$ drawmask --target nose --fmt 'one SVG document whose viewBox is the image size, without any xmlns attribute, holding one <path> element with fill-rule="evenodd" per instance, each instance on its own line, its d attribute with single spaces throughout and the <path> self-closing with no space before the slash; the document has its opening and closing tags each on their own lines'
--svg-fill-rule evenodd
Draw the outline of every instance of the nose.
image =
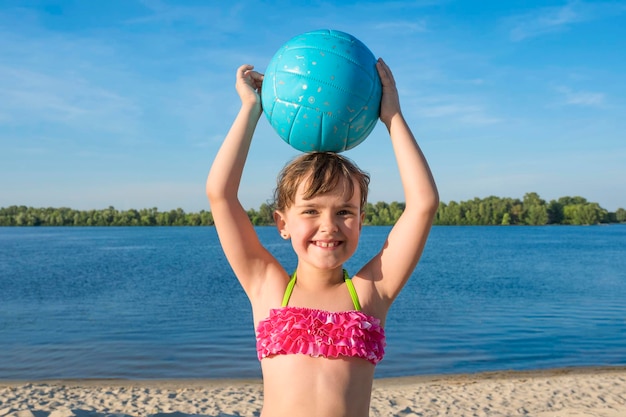
<svg viewBox="0 0 626 417">
<path fill-rule="evenodd" d="M 320 231 L 327 233 L 335 233 L 338 229 L 337 222 L 335 216 L 331 213 L 327 212 L 320 216 Z"/>
</svg>

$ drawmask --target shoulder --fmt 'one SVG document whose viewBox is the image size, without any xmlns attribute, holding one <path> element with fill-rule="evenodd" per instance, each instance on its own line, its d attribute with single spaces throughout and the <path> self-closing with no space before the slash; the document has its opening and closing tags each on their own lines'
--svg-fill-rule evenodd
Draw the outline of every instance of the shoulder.
<svg viewBox="0 0 626 417">
<path fill-rule="evenodd" d="M 363 312 L 379 319 L 380 319 L 383 324 L 391 303 L 382 296 L 377 284 L 377 281 L 382 279 L 370 274 L 365 268 L 352 277 L 352 281 L 358 296 L 361 307 Z"/>
<path fill-rule="evenodd" d="M 264 274 L 256 278 L 258 283 L 245 290 L 251 304 L 255 326 L 257 325 L 259 321 L 269 316 L 269 312 L 273 309 L 281 307 L 282 300 L 290 277 L 283 268 L 279 266 L 275 267 L 268 267 Z"/>
</svg>

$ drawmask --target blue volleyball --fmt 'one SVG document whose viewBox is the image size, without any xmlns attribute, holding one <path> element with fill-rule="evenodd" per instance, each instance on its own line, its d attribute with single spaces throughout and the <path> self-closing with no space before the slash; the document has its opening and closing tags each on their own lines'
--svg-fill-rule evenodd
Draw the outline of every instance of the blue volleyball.
<svg viewBox="0 0 626 417">
<path fill-rule="evenodd" d="M 283 45 L 271 59 L 265 72 L 261 95 L 263 110 L 271 125 L 282 139 L 296 149 L 305 152 L 322 151 L 341 152 L 352 148 L 364 141 L 376 125 L 379 115 L 382 90 L 379 76 L 376 69 L 376 58 L 364 44 L 350 34 L 334 30 L 318 30 L 296 36 Z"/>
</svg>

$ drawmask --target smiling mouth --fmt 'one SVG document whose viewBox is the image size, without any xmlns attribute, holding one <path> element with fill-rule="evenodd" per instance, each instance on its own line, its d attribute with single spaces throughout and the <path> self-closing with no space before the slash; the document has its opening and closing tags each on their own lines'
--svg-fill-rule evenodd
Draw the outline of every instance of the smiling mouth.
<svg viewBox="0 0 626 417">
<path fill-rule="evenodd" d="M 314 245 L 323 248 L 333 248 L 338 246 L 342 244 L 341 243 L 340 241 L 330 241 L 332 242 L 324 241 L 313 241 Z"/>
</svg>

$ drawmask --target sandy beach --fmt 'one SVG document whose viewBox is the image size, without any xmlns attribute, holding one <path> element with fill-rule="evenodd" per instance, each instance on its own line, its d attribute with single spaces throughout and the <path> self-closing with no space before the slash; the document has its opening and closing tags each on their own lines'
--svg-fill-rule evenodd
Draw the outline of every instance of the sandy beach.
<svg viewBox="0 0 626 417">
<path fill-rule="evenodd" d="M 513 417 L 520 416 L 545 417 L 626 417 L 626 367 L 587 368 L 521 372 L 499 372 L 468 375 L 428 376 L 380 379 L 375 379 L 370 416 L 457 416 Z M 0 417 L 103 417 L 107 416 L 200 417 L 258 416 L 262 405 L 261 380 L 174 380 L 160 381 L 84 380 L 52 380 L 48 381 L 0 381 Z"/>
</svg>

